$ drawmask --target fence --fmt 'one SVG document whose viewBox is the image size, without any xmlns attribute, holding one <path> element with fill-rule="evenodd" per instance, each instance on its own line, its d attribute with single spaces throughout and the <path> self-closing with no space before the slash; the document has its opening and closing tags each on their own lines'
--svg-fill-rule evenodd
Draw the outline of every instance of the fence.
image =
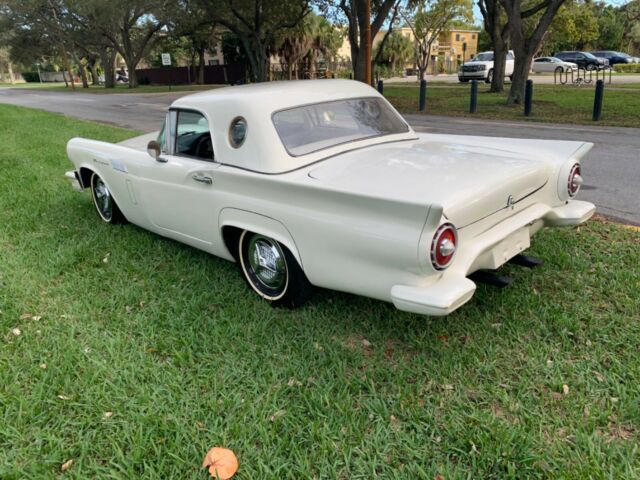
<svg viewBox="0 0 640 480">
<path fill-rule="evenodd" d="M 194 66 L 188 67 L 159 67 L 155 68 L 139 69 L 135 71 L 139 84 L 168 85 L 186 85 L 195 83 L 198 69 Z M 232 64 L 228 65 L 212 65 L 204 67 L 204 84 L 234 84 L 246 82 L 246 73 L 244 67 L 238 64 Z"/>
</svg>

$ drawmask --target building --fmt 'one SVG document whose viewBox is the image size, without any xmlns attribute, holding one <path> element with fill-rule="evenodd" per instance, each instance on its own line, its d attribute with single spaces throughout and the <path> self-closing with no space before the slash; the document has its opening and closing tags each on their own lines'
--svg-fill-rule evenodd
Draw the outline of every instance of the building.
<svg viewBox="0 0 640 480">
<path fill-rule="evenodd" d="M 429 73 L 438 73 L 441 71 L 456 71 L 459 64 L 472 58 L 477 52 L 479 30 L 461 29 L 453 29 L 441 33 L 432 45 L 431 58 L 428 69 Z M 345 60 L 350 60 L 351 54 L 349 40 L 345 37 L 342 45 L 338 51 L 338 55 Z M 414 41 L 413 31 L 408 27 L 403 27 L 395 30 L 412 41 Z M 373 40 L 373 47 L 382 40 L 387 31 L 379 31 Z M 406 69 L 412 71 L 416 69 L 416 65 L 415 60 L 411 60 L 405 65 Z M 466 42 L 466 50 L 463 48 Z"/>
</svg>

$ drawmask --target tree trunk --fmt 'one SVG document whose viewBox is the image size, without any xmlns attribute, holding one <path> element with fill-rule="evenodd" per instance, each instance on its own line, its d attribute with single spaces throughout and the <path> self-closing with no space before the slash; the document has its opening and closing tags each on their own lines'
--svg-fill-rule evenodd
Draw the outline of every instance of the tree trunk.
<svg viewBox="0 0 640 480">
<path fill-rule="evenodd" d="M 523 104 L 526 84 L 528 77 L 531 64 L 534 54 L 526 52 L 526 49 L 518 49 L 517 52 L 514 48 L 514 57 L 515 55 L 513 78 L 507 101 L 507 105 L 516 104 Z"/>
<path fill-rule="evenodd" d="M 128 70 L 128 74 L 129 88 L 136 88 L 139 86 L 137 76 L 135 71 L 138 63 L 138 61 L 131 58 L 125 58 L 125 62 Z M 172 68 L 171 66 L 168 68 Z"/>
<path fill-rule="evenodd" d="M 12 64 L 9 60 L 7 63 L 8 68 L 9 80 L 12 85 L 16 84 L 15 83 L 14 72 L 13 74 Z"/>
<path fill-rule="evenodd" d="M 197 78 L 196 83 L 200 85 L 204 85 L 205 61 L 205 46 L 200 46 L 198 50 L 198 67 Z"/>
<path fill-rule="evenodd" d="M 79 68 L 81 76 L 82 84 L 82 88 L 89 88 L 88 80 L 85 66 L 79 63 Z"/>
<path fill-rule="evenodd" d="M 65 74 L 64 67 L 61 71 L 62 75 L 65 85 L 65 86 L 67 89 L 69 85 L 67 79 L 67 78 Z"/>
<path fill-rule="evenodd" d="M 97 58 L 94 56 L 90 56 L 88 59 L 88 65 L 91 73 L 92 81 L 92 85 L 97 86 L 99 85 L 99 78 L 97 64 Z"/>
<path fill-rule="evenodd" d="M 115 69 L 114 65 L 116 56 L 116 51 L 110 48 L 105 48 L 100 52 L 101 62 L 104 71 L 105 83 L 105 88 L 115 88 Z"/>
<path fill-rule="evenodd" d="M 498 35 L 497 40 L 493 42 L 494 50 L 494 57 L 493 76 L 490 89 L 489 91 L 499 93 L 504 91 L 504 81 L 506 69 L 506 65 L 507 47 L 506 42 L 503 41 L 502 37 Z"/>
</svg>

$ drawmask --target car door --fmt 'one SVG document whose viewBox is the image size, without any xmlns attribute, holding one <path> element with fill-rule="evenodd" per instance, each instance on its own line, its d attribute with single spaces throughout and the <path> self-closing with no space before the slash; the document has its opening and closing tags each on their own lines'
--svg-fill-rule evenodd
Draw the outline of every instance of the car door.
<svg viewBox="0 0 640 480">
<path fill-rule="evenodd" d="M 514 68 L 514 55 L 510 50 L 507 54 L 506 58 L 505 69 L 505 76 L 509 76 L 513 74 Z"/>
<path fill-rule="evenodd" d="M 211 250 L 217 235 L 217 215 L 215 207 L 215 174 L 220 165 L 215 160 L 210 124 L 206 116 L 200 111 L 182 109 L 172 109 L 168 114 L 164 129 L 159 139 L 163 151 L 156 161 L 151 160 L 141 176 L 142 191 L 146 210 L 150 221 L 159 233 L 206 250 Z"/>
<path fill-rule="evenodd" d="M 544 58 L 539 58 L 534 61 L 534 72 L 548 72 L 549 70 L 549 66 L 550 62 L 549 58 L 543 57 Z"/>
</svg>

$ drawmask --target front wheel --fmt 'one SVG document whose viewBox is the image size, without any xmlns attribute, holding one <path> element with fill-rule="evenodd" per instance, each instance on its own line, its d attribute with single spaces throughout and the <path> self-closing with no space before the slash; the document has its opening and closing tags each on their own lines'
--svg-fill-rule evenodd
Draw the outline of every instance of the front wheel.
<svg viewBox="0 0 640 480">
<path fill-rule="evenodd" d="M 591 71 L 595 70 L 596 68 L 597 67 L 593 64 L 589 64 L 586 66 L 586 70 Z"/>
<path fill-rule="evenodd" d="M 251 288 L 274 307 L 296 308 L 304 304 L 312 294 L 312 286 L 292 253 L 278 242 L 266 236 L 245 230 L 240 236 L 238 248 L 238 254 L 240 266 L 245 279 Z"/>
<path fill-rule="evenodd" d="M 116 203 L 111 193 L 104 182 L 98 174 L 94 172 L 91 177 L 91 189 L 93 201 L 97 212 L 101 219 L 105 222 L 111 224 L 125 223 L 125 218 Z"/>
<path fill-rule="evenodd" d="M 493 69 L 489 70 L 487 76 L 485 80 L 486 83 L 492 83 L 493 77 Z"/>
</svg>

